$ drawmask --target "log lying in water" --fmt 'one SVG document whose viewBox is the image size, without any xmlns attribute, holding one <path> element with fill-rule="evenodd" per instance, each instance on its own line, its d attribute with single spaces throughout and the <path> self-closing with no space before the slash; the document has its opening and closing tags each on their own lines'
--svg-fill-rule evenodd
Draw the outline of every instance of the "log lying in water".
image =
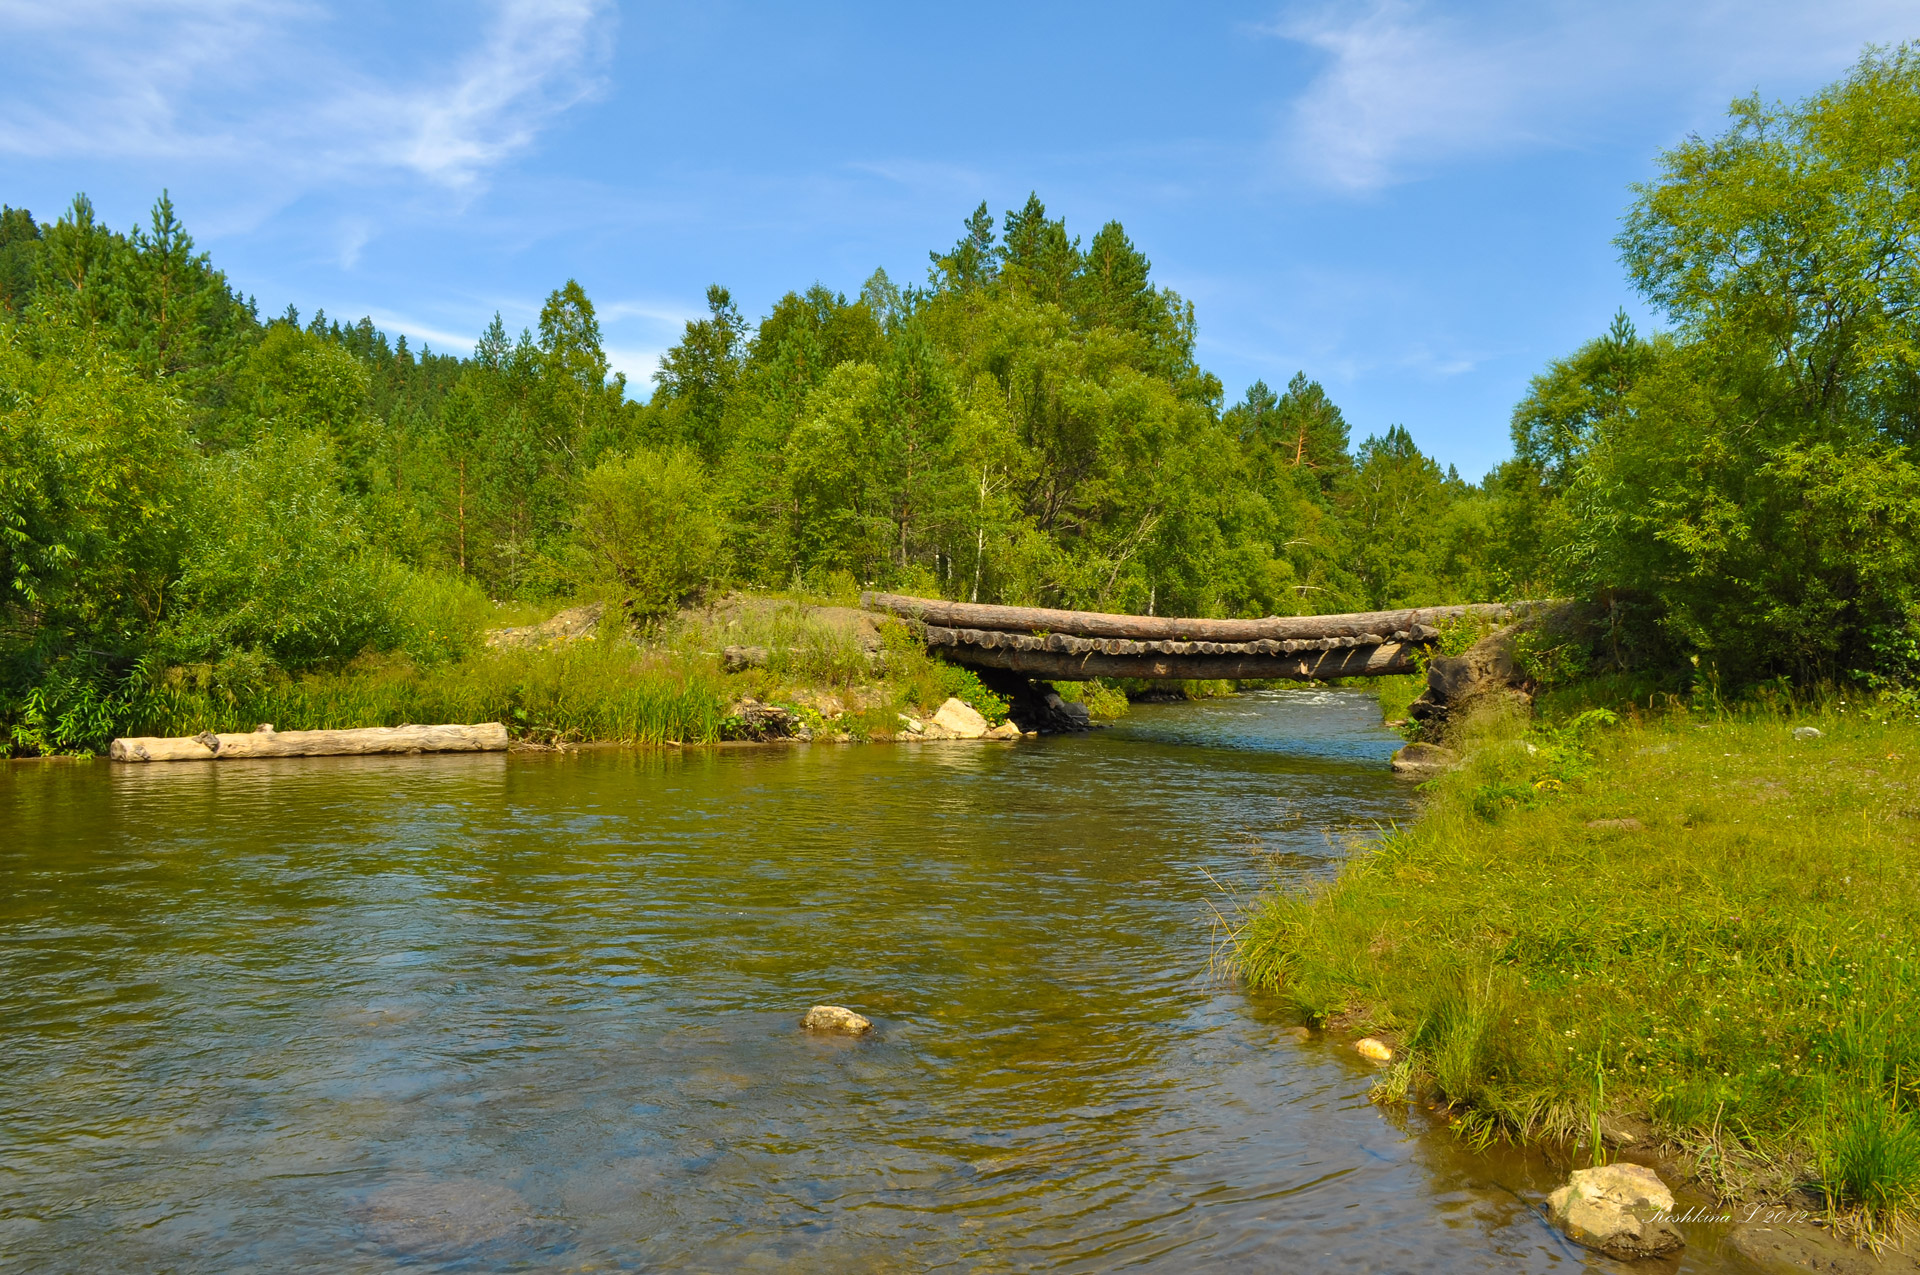
<svg viewBox="0 0 1920 1275">
<path fill-rule="evenodd" d="M 1325 639 L 1292 653 L 1260 649 L 1294 644 L 1135 643 L 1118 640 L 1082 641 L 1055 634 L 1042 638 L 975 630 L 952 630 L 929 625 L 926 630 L 928 647 L 956 663 L 1001 669 L 1044 680 L 1087 680 L 1098 677 L 1127 677 L 1151 680 L 1267 679 L 1312 680 L 1411 673 L 1418 669 L 1413 657 L 1420 647 L 1412 642 L 1364 642 L 1353 639 Z M 1164 645 L 1181 649 L 1165 653 L 1154 649 Z"/>
<path fill-rule="evenodd" d="M 277 732 L 267 725 L 248 733 L 203 734 L 191 737 L 143 737 L 115 739 L 110 745 L 109 758 L 123 763 L 332 755 L 355 755 L 430 752 L 483 752 L 507 750 L 509 741 L 505 725 L 495 722 L 472 725 L 406 725 L 401 727 Z"/>
<path fill-rule="evenodd" d="M 1253 619 L 1208 619 L 1141 616 L 963 603 L 870 592 L 861 594 L 862 606 L 945 628 L 1056 634 L 1083 638 L 1242 644 L 1267 641 L 1312 641 L 1336 638 L 1363 638 L 1375 643 L 1430 639 L 1436 624 L 1464 617 L 1498 620 L 1524 613 L 1529 604 L 1472 604 L 1379 612 Z M 1429 629 L 1425 639 L 1411 635 L 1421 628 Z"/>
</svg>

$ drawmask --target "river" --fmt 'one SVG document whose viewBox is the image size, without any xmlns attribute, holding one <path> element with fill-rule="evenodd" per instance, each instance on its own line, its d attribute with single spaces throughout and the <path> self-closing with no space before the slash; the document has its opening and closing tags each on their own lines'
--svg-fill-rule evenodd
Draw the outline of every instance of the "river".
<svg viewBox="0 0 1920 1275">
<path fill-rule="evenodd" d="M 1282 1014 L 1217 974 L 1219 923 L 1276 878 L 1298 885 L 1334 873 L 1351 838 L 1411 811 L 1370 695 L 1322 688 L 1136 708 L 1111 730 L 1020 742 L 341 759 L 138 767 L 101 763 L 0 765 L 0 1266 L 46 1271 L 729 1270 L 1565 1270 L 1613 1265 L 1559 1240 L 1534 1209 L 1556 1177 L 1537 1154 L 1470 1154 L 1422 1114 L 1386 1114 L 1366 1101 L 1372 1070 L 1336 1040 L 1294 1040 Z M 808 1005 L 852 1006 L 877 1024 L 868 1039 L 813 1038 L 796 1027 Z"/>
</svg>

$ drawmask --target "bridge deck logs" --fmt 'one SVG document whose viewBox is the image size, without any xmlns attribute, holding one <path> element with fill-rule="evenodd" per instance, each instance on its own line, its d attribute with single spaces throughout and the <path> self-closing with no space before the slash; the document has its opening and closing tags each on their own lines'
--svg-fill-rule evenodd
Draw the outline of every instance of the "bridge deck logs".
<svg viewBox="0 0 1920 1275">
<path fill-rule="evenodd" d="M 1134 642 L 1121 639 L 1086 640 L 1053 633 L 1044 637 L 926 625 L 925 634 L 928 647 L 959 663 L 1008 670 L 1030 677 L 1053 680 L 1086 680 L 1097 677 L 1129 677 L 1149 680 L 1264 679 L 1321 680 L 1414 672 L 1417 643 L 1368 641 L 1361 639 L 1241 643 L 1187 642 Z"/>
<path fill-rule="evenodd" d="M 874 592 L 862 593 L 861 606 L 944 628 L 1054 634 L 1086 638 L 1115 638 L 1139 641 L 1195 641 L 1240 644 L 1263 641 L 1314 640 L 1341 637 L 1366 638 L 1376 642 L 1392 641 L 1419 625 L 1431 626 L 1465 617 L 1499 620 L 1522 612 L 1528 604 L 1473 604 L 1376 612 L 1252 619 L 1211 619 L 1141 616 L 953 602 Z"/>
<path fill-rule="evenodd" d="M 861 605 L 918 622 L 928 647 L 954 662 L 1015 672 L 1034 678 L 1070 681 L 1112 676 L 1146 679 L 1322 680 L 1415 672 L 1415 653 L 1440 635 L 1437 625 L 1464 617 L 1497 621 L 1525 613 L 1530 604 L 1476 604 L 1380 612 L 1238 620 L 1139 616 L 961 603 L 880 593 L 863 593 Z"/>
</svg>

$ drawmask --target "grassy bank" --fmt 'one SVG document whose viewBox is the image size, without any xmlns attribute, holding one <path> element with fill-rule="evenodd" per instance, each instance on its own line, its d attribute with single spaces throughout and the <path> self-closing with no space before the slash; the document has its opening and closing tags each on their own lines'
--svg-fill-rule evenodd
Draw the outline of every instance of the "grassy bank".
<svg viewBox="0 0 1920 1275">
<path fill-rule="evenodd" d="M 524 645 L 488 645 L 486 622 L 538 625 L 547 612 L 442 609 L 417 648 L 367 654 L 341 667 L 290 675 L 243 654 L 216 664 L 135 669 L 107 696 L 91 691 L 29 706 L 11 740 L 15 753 L 98 752 L 116 734 L 182 736 L 207 731 L 246 731 L 265 721 L 285 730 L 399 725 L 404 723 L 502 721 L 516 739 L 536 743 L 699 744 L 732 737 L 742 725 L 735 709 L 748 700 L 787 708 L 815 734 L 852 739 L 884 738 L 899 730 L 901 714 L 928 715 L 949 697 L 963 698 L 994 722 L 1004 720 L 1007 705 L 967 670 L 933 660 L 905 626 L 805 595 L 733 595 L 713 608 L 689 611 L 637 633 L 617 607 L 607 608 L 596 628 L 534 637 Z M 1090 687 L 1096 716 L 1126 709 L 1124 696 Z M 751 648 L 759 653 L 750 668 L 727 661 L 727 648 Z"/>
<path fill-rule="evenodd" d="M 1450 1105 L 1467 1135 L 1592 1139 L 1597 1123 L 1635 1114 L 1693 1153 L 1702 1175 L 1724 1193 L 1778 1193 L 1810 1183 L 1857 1223 L 1883 1229 L 1914 1209 L 1920 1189 L 1920 980 L 1915 943 L 1920 893 L 1920 726 L 1888 704 L 1835 701 L 1797 715 L 1766 705 L 1739 711 L 1562 714 L 1542 725 L 1495 718 L 1465 729 L 1466 765 L 1432 784 L 1422 816 L 1359 852 L 1331 887 L 1264 899 L 1237 936 L 1237 960 L 1248 983 L 1276 992 L 1307 1020 L 1394 1035 L 1404 1050 L 1378 1094 L 1423 1093 Z M 1823 735 L 1796 740 L 1793 729 L 1811 725 Z"/>
</svg>

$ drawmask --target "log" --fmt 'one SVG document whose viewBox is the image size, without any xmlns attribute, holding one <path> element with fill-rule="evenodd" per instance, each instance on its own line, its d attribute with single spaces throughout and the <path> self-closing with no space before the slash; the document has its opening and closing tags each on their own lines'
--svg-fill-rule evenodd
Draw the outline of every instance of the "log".
<svg viewBox="0 0 1920 1275">
<path fill-rule="evenodd" d="M 481 752 L 505 751 L 509 745 L 507 730 L 500 722 L 478 724 L 406 725 L 398 727 L 277 732 L 269 725 L 248 733 L 203 734 L 191 737 L 138 737 L 113 739 L 108 757 L 119 762 L 149 762 L 333 755 L 357 755 L 432 752 Z"/>
<path fill-rule="evenodd" d="M 1394 635 L 1464 617 L 1498 620 L 1525 613 L 1530 604 L 1471 604 L 1377 612 L 1255 619 L 1210 619 L 1141 616 L 963 603 L 867 591 L 861 595 L 861 606 L 944 628 L 1060 634 L 1074 637 L 1142 641 L 1202 641 L 1238 644 L 1262 641 L 1307 641 L 1341 637 L 1391 641 Z"/>
<path fill-rule="evenodd" d="M 1223 655 L 1142 655 L 1074 654 L 1006 645 L 991 647 L 956 643 L 941 649 L 942 657 L 966 665 L 1008 670 L 1032 678 L 1053 681 L 1121 677 L 1149 680 L 1320 680 L 1400 674 L 1416 672 L 1415 653 L 1421 648 L 1411 643 L 1383 643 L 1288 655 L 1227 654 Z"/>
<path fill-rule="evenodd" d="M 1331 637 L 1315 639 L 1265 640 L 1242 643 L 1155 641 L 1136 641 L 1115 638 L 1089 639 L 1054 633 L 1041 636 L 991 630 L 953 629 L 927 624 L 923 626 L 924 643 L 930 648 L 977 647 L 990 650 L 1013 650 L 1075 655 L 1275 656 L 1382 645 L 1379 637 Z M 1410 631 L 1399 631 L 1386 636 L 1385 641 L 1424 645 L 1439 634 L 1431 626 L 1417 625 Z"/>
</svg>

